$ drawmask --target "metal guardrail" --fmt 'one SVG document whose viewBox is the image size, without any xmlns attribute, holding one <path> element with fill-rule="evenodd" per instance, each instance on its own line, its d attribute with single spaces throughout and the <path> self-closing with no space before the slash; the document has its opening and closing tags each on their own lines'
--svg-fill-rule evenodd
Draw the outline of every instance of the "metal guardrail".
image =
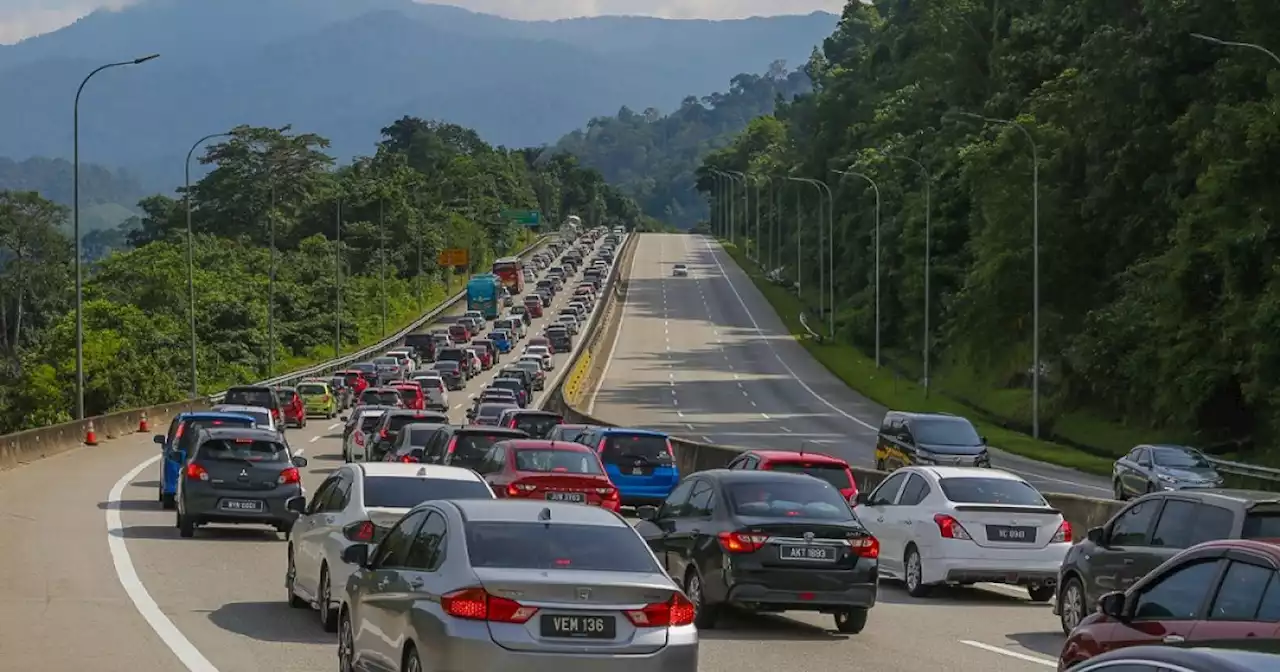
<svg viewBox="0 0 1280 672">
<path fill-rule="evenodd" d="M 1205 455 L 1206 459 L 1211 463 L 1218 472 L 1263 481 L 1274 482 L 1280 486 L 1280 469 L 1218 459 L 1211 456 Z"/>
</svg>

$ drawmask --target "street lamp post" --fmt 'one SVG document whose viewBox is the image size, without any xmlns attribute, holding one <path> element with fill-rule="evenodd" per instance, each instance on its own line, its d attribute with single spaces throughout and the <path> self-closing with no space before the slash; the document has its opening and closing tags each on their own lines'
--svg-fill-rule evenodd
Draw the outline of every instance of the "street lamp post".
<svg viewBox="0 0 1280 672">
<path fill-rule="evenodd" d="M 342 200 L 341 195 L 337 201 L 335 219 L 336 240 L 335 245 L 335 304 L 336 308 L 335 317 L 335 359 L 341 357 L 342 329 L 342 262 L 343 256 L 341 251 L 342 241 L 343 216 L 342 211 Z"/>
<path fill-rule="evenodd" d="M 829 282 L 828 269 L 834 270 L 830 259 L 833 255 L 833 245 L 831 240 L 833 236 L 832 225 L 833 219 L 831 213 L 834 204 L 829 187 L 820 180 L 809 178 L 791 178 L 813 186 L 818 190 L 818 254 L 819 284 L 818 289 L 820 318 L 824 310 L 823 285 Z M 822 221 L 822 200 L 825 191 L 828 198 L 828 211 L 827 215 L 828 223 L 828 266 L 823 266 L 822 250 L 823 244 Z M 830 314 L 829 323 L 829 334 L 834 337 L 834 294 L 832 291 L 827 308 Z M 833 287 L 833 281 L 827 287 Z"/>
<path fill-rule="evenodd" d="M 73 108 L 73 226 L 74 248 L 75 289 L 76 345 L 76 420 L 84 420 L 85 414 L 83 323 L 83 296 L 82 247 L 79 212 L 79 105 L 82 92 L 90 79 L 103 70 L 121 66 L 141 64 L 159 57 L 159 53 L 146 56 L 127 61 L 109 63 L 98 67 L 85 76 L 78 88 L 75 96 Z"/>
<path fill-rule="evenodd" d="M 191 190 L 190 166 L 193 153 L 205 142 L 212 139 L 232 136 L 230 132 L 208 134 L 195 142 L 187 153 L 184 170 L 184 200 L 186 220 L 187 254 L 187 266 L 188 302 L 190 341 L 190 399 L 198 398 L 197 332 L 196 327 L 196 303 L 194 283 L 194 241 Z"/>
<path fill-rule="evenodd" d="M 276 190 L 274 182 L 274 176 L 272 176 L 270 190 L 270 207 L 268 211 L 269 245 L 268 301 L 268 379 L 274 377 L 275 346 L 276 342 L 275 335 L 274 313 L 275 305 L 276 243 L 275 245 L 276 224 L 275 219 L 276 197 Z"/>
<path fill-rule="evenodd" d="M 923 351 L 923 382 L 926 398 L 930 389 L 930 322 L 931 300 L 930 291 L 931 277 L 931 175 L 923 163 L 913 158 L 895 154 L 883 153 L 885 157 L 902 159 L 912 163 L 919 169 L 925 178 L 925 244 L 924 277 L 924 328 Z"/>
<path fill-rule="evenodd" d="M 1199 33 L 1190 33 L 1191 37 L 1214 44 L 1221 46 L 1226 46 L 1250 49 L 1264 53 L 1280 66 L 1280 56 L 1268 49 L 1260 45 L 1252 43 L 1225 40 Z"/>
<path fill-rule="evenodd" d="M 1033 225 L 1032 229 L 1033 279 L 1033 315 L 1032 392 L 1032 437 L 1038 439 L 1040 435 L 1039 411 L 1041 370 L 1040 351 L 1040 241 L 1039 202 L 1039 157 L 1038 146 L 1031 134 L 1025 126 L 1015 120 L 998 119 L 967 112 L 958 113 L 972 119 L 1014 128 L 1021 132 L 1030 145 L 1033 164 Z"/>
<path fill-rule="evenodd" d="M 381 198 L 379 201 L 379 232 L 380 254 L 380 288 L 381 304 L 381 325 L 382 337 L 386 339 L 387 324 L 386 268 L 385 237 L 385 223 L 384 202 Z"/>
<path fill-rule="evenodd" d="M 870 184 L 875 194 L 874 239 L 874 298 L 875 346 L 874 355 L 876 367 L 880 369 L 881 363 L 881 293 L 880 288 L 881 270 L 881 192 L 875 180 L 865 174 L 849 170 L 836 170 L 832 172 L 845 176 L 853 176 L 861 178 Z"/>
<path fill-rule="evenodd" d="M 740 179 L 742 187 L 742 191 L 743 205 L 741 210 L 743 222 L 743 234 L 745 239 L 746 233 L 746 228 L 745 224 L 748 216 L 747 209 L 749 206 L 749 198 L 747 178 L 743 172 L 738 171 L 726 170 L 726 172 L 734 177 L 734 185 L 735 191 Z M 736 222 L 731 224 L 731 242 L 735 243 L 733 229 L 736 229 Z M 737 204 L 731 196 L 731 212 L 737 209 Z M 748 255 L 751 250 L 747 249 Z"/>
</svg>

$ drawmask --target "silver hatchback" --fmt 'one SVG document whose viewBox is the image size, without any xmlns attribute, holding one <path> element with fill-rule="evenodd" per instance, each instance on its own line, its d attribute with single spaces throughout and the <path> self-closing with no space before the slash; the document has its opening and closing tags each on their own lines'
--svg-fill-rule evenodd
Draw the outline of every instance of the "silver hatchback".
<svg viewBox="0 0 1280 672">
<path fill-rule="evenodd" d="M 611 511 L 573 504 L 515 500 L 452 500 L 425 502 L 402 517 L 377 546 L 351 545 L 343 551 L 343 561 L 357 566 L 347 583 L 339 615 L 339 668 L 342 672 L 400 670 L 464 670 L 479 672 L 697 672 L 699 637 L 693 622 L 694 606 L 664 571 L 644 541 L 624 519 Z"/>
</svg>

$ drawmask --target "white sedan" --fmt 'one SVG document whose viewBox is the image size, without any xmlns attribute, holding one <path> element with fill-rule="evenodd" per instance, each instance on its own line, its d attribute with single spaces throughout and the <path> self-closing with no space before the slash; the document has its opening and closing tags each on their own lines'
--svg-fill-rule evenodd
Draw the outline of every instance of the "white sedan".
<svg viewBox="0 0 1280 672">
<path fill-rule="evenodd" d="M 686 264 L 675 264 L 673 268 L 673 277 L 687 277 L 689 273 L 688 268 Z"/>
<path fill-rule="evenodd" d="M 319 487 L 310 501 L 290 500 L 289 507 L 300 514 L 291 530 L 285 581 L 289 605 L 293 607 L 318 609 L 322 626 L 329 632 L 336 631 L 338 601 L 333 598 L 333 587 L 345 588 L 348 578 L 355 568 L 341 561 L 342 550 L 354 543 L 374 544 L 411 508 L 424 501 L 439 499 L 494 499 L 494 494 L 488 484 L 476 473 L 461 467 L 379 462 L 344 465 L 333 472 Z"/>
<path fill-rule="evenodd" d="M 903 580 L 910 595 L 923 598 L 933 585 L 948 583 L 966 585 L 982 582 L 1025 586 L 1032 601 L 1044 602 L 1052 597 L 1059 569 L 1072 541 L 1071 527 L 1034 487 L 1016 475 L 991 468 L 914 466 L 896 470 L 867 496 L 858 495 L 855 515 L 880 541 L 880 568 L 882 575 Z"/>
</svg>

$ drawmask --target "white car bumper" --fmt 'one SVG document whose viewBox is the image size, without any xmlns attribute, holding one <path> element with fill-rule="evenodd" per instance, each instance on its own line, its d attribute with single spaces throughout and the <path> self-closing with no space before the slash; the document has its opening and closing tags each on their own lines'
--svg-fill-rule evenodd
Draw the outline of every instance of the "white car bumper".
<svg viewBox="0 0 1280 672">
<path fill-rule="evenodd" d="M 932 549 L 936 552 L 930 557 L 922 557 L 922 582 L 928 584 L 948 582 L 972 583 L 981 582 L 1020 585 L 1055 585 L 1062 562 L 1071 544 L 1051 544 L 1043 548 L 1025 550 L 985 548 L 978 547 L 969 542 L 969 548 L 963 553 L 937 553 L 940 549 Z"/>
</svg>

